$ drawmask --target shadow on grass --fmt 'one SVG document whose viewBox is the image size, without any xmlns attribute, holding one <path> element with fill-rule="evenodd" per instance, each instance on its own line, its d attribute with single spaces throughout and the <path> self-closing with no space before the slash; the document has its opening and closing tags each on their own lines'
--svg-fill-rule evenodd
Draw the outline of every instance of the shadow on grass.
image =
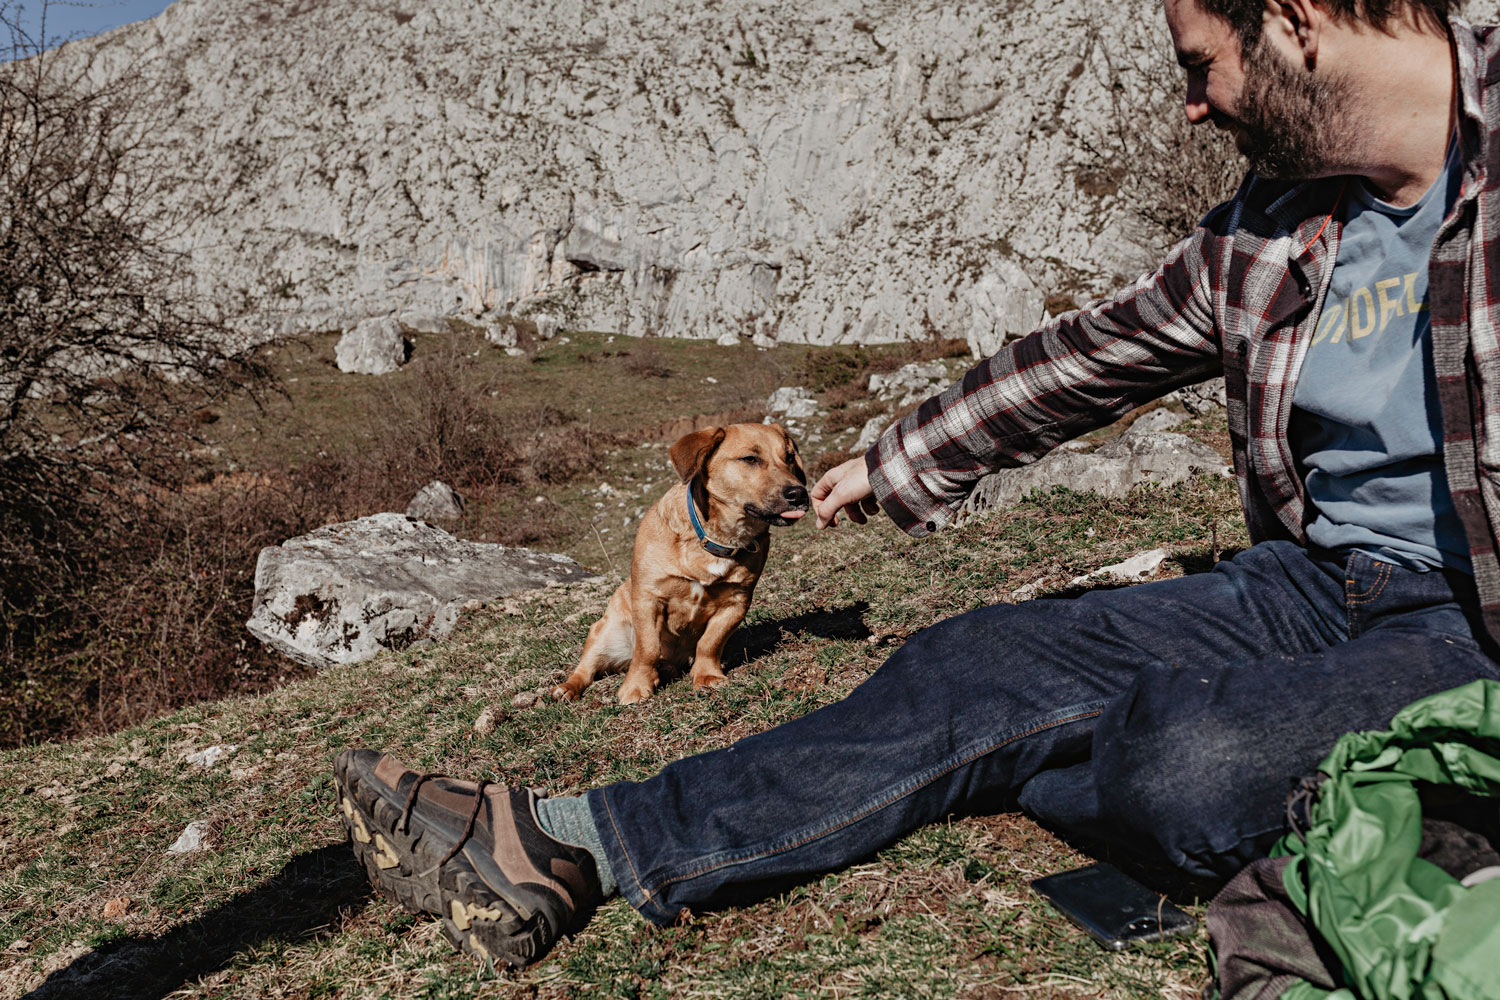
<svg viewBox="0 0 1500 1000">
<path fill-rule="evenodd" d="M 26 1000 L 96 996 L 120 1000 L 161 1000 L 191 982 L 228 966 L 240 952 L 271 942 L 291 943 L 333 932 L 342 915 L 363 906 L 372 894 L 364 872 L 347 845 L 341 842 L 293 857 L 281 871 L 259 887 L 240 893 L 207 913 L 156 936 L 129 936 L 113 939 L 50 976 L 41 986 L 26 995 Z"/>
<path fill-rule="evenodd" d="M 743 627 L 735 632 L 728 641 L 722 658 L 726 666 L 738 666 L 775 652 L 786 638 L 808 636 L 828 639 L 865 640 L 872 634 L 862 619 L 871 606 L 868 601 L 859 601 L 845 607 L 831 610 L 818 607 L 798 615 Z"/>
</svg>

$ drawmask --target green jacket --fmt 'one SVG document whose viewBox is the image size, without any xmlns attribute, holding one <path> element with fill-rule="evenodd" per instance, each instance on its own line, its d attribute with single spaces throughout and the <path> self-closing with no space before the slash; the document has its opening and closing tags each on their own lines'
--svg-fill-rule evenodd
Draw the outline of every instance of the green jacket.
<svg viewBox="0 0 1500 1000">
<path fill-rule="evenodd" d="M 1327 777 L 1308 804 L 1303 833 L 1283 836 L 1268 859 L 1249 867 L 1226 886 L 1207 914 L 1222 995 L 1227 1000 L 1436 1000 L 1500 1000 L 1500 878 L 1475 882 L 1487 873 L 1470 875 L 1471 887 L 1417 854 L 1423 843 L 1423 795 L 1451 800 L 1474 795 L 1493 801 L 1492 813 L 1500 819 L 1500 682 L 1478 681 L 1418 701 L 1395 715 L 1389 730 L 1345 734 L 1318 769 Z"/>
</svg>

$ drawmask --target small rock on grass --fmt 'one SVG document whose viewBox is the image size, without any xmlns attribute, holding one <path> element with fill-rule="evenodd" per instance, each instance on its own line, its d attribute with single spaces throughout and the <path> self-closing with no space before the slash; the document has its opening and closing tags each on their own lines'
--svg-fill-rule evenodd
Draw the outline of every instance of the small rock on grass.
<svg viewBox="0 0 1500 1000">
<path fill-rule="evenodd" d="M 128 897 L 121 896 L 110 899 L 103 906 L 101 915 L 105 919 L 117 919 L 126 915 L 133 905 L 133 901 Z"/>
<path fill-rule="evenodd" d="M 490 704 L 484 708 L 476 719 L 473 727 L 476 733 L 482 736 L 487 736 L 494 732 L 498 724 L 505 721 L 509 718 L 509 714 L 504 708 Z"/>
<path fill-rule="evenodd" d="M 519 709 L 529 708 L 544 700 L 550 691 L 550 687 L 541 687 L 536 689 L 519 693 L 512 698 L 512 705 Z"/>
<path fill-rule="evenodd" d="M 239 747 L 236 745 L 213 745 L 200 751 L 189 754 L 184 758 L 186 763 L 207 768 L 211 767 L 220 760 L 234 754 Z"/>
<path fill-rule="evenodd" d="M 191 853 L 205 849 L 208 845 L 208 841 L 212 825 L 206 820 L 195 820 L 186 826 L 179 837 L 167 850 L 167 854 L 184 854 Z"/>
<path fill-rule="evenodd" d="M 1140 582 L 1154 578 L 1163 562 L 1170 558 L 1170 554 L 1166 549 L 1158 548 L 1137 554 L 1119 563 L 1106 566 L 1070 581 L 1070 585 L 1079 585 L 1102 579 L 1116 582 L 1131 583 Z"/>
</svg>

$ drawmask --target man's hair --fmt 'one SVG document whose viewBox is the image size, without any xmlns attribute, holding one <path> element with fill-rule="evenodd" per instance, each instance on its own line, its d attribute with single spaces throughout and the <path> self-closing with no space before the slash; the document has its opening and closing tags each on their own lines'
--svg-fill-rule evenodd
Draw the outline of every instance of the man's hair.
<svg viewBox="0 0 1500 1000">
<path fill-rule="evenodd" d="M 1342 21 L 1358 21 L 1380 30 L 1386 30 L 1394 23 L 1409 15 L 1430 28 L 1444 31 L 1450 16 L 1458 11 L 1462 0 L 1319 0 L 1321 6 L 1336 19 Z M 1243 49 L 1247 51 L 1260 39 L 1263 26 L 1264 0 L 1199 0 L 1205 10 L 1226 20 L 1240 37 Z"/>
</svg>

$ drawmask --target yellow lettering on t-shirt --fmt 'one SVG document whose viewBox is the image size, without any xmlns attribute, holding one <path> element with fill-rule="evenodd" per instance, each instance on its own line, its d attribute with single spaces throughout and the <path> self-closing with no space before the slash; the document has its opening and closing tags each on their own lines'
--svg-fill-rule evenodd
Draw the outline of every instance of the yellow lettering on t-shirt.
<svg viewBox="0 0 1500 1000">
<path fill-rule="evenodd" d="M 1360 339 L 1375 331 L 1377 320 L 1374 301 L 1369 287 L 1361 287 L 1351 294 L 1348 306 L 1350 314 L 1349 318 L 1350 340 Z"/>
<path fill-rule="evenodd" d="M 1427 303 L 1416 299 L 1415 293 L 1416 281 L 1418 277 L 1418 272 L 1413 272 L 1405 275 L 1405 288 L 1407 309 L 1412 313 L 1427 310 Z"/>
<path fill-rule="evenodd" d="M 1320 344 L 1337 327 L 1337 333 L 1332 342 L 1337 343 L 1342 338 L 1343 330 L 1343 316 L 1344 310 L 1341 305 L 1332 305 L 1324 311 L 1320 319 L 1312 345 Z"/>
<path fill-rule="evenodd" d="M 1383 333 L 1393 315 L 1398 318 L 1404 315 L 1398 290 L 1403 280 L 1400 276 L 1376 281 L 1375 288 L 1380 307 L 1380 315 L 1379 328 Z M 1395 291 L 1395 295 L 1390 294 Z"/>
</svg>

